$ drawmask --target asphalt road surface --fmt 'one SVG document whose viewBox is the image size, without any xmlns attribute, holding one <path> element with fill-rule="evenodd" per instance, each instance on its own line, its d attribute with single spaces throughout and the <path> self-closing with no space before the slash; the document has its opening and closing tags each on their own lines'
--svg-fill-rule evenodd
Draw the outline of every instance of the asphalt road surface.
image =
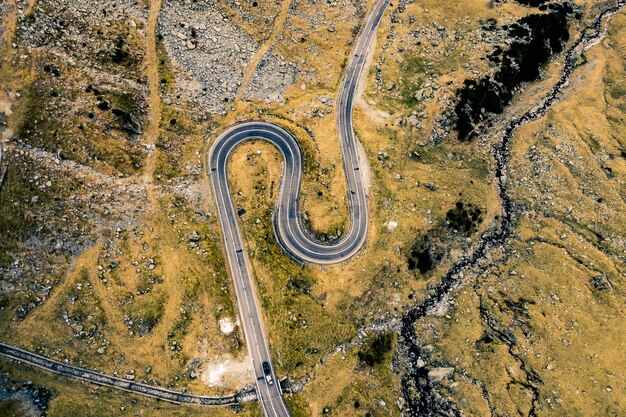
<svg viewBox="0 0 626 417">
<path fill-rule="evenodd" d="M 332 245 L 321 245 L 311 240 L 303 231 L 298 220 L 298 207 L 300 187 L 302 178 L 302 154 L 296 138 L 278 125 L 261 121 L 253 121 L 234 125 L 221 134 L 212 147 L 209 154 L 209 168 L 229 264 L 234 281 L 243 331 L 251 357 L 256 380 L 257 394 L 266 416 L 290 416 L 282 397 L 282 392 L 271 365 L 271 359 L 257 298 L 237 221 L 237 214 L 233 205 L 227 180 L 227 163 L 231 151 L 243 142 L 255 139 L 265 140 L 275 145 L 281 152 L 284 158 L 284 170 L 278 206 L 275 215 L 275 228 L 279 242 L 287 253 L 298 261 L 319 264 L 333 264 L 349 259 L 363 246 L 366 238 L 368 222 L 367 202 L 355 136 L 352 127 L 352 107 L 359 80 L 363 74 L 369 50 L 389 0 L 378 0 L 368 16 L 359 33 L 356 45 L 344 76 L 338 101 L 338 112 L 337 123 L 347 183 L 349 209 L 351 221 L 348 233 L 340 242 Z M 262 365 L 265 361 L 270 364 L 269 375 L 273 383 L 269 383 Z"/>
</svg>

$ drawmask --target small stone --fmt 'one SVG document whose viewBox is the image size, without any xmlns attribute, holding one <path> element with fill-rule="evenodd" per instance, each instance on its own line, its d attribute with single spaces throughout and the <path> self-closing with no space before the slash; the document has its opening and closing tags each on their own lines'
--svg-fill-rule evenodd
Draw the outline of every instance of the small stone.
<svg viewBox="0 0 626 417">
<path fill-rule="evenodd" d="M 435 192 L 433 191 L 437 191 L 438 187 L 435 183 L 425 183 L 424 186 L 429 190 Z"/>
</svg>

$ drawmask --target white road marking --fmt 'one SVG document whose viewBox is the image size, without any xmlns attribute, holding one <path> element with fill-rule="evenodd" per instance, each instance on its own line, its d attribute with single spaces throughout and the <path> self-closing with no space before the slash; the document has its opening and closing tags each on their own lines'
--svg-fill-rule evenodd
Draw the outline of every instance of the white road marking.
<svg viewBox="0 0 626 417">
<path fill-rule="evenodd" d="M 337 122 L 348 192 L 348 198 L 351 221 L 349 231 L 343 239 L 334 245 L 324 246 L 310 240 L 302 230 L 298 216 L 290 217 L 290 213 L 298 210 L 299 195 L 302 178 L 302 154 L 297 141 L 291 134 L 279 126 L 268 122 L 254 121 L 234 125 L 221 134 L 211 147 L 209 154 L 210 177 L 214 192 L 230 269 L 233 278 L 244 336 L 250 353 L 256 380 L 257 394 L 266 416 L 290 416 L 286 406 L 282 400 L 280 384 L 274 373 L 255 288 L 252 284 L 248 258 L 245 254 L 240 231 L 228 184 L 226 167 L 230 154 L 235 147 L 247 140 L 260 139 L 268 140 L 280 150 L 284 161 L 283 176 L 278 205 L 275 215 L 275 227 L 279 242 L 290 255 L 301 261 L 322 264 L 329 264 L 344 261 L 353 256 L 365 244 L 368 222 L 367 201 L 360 170 L 354 169 L 360 166 L 359 156 L 356 150 L 356 139 L 352 126 L 352 104 L 358 81 L 365 67 L 364 51 L 369 49 L 378 23 L 390 0 L 378 0 L 359 33 L 355 50 L 351 57 L 339 94 Z M 262 366 L 263 362 L 270 363 L 270 375 L 274 381 L 273 386 L 268 384 Z"/>
</svg>

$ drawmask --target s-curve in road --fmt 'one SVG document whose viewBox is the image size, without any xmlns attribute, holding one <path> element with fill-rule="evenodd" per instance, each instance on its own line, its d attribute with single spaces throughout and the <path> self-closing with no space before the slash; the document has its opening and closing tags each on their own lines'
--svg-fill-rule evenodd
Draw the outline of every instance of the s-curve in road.
<svg viewBox="0 0 626 417">
<path fill-rule="evenodd" d="M 257 394 L 266 416 L 289 416 L 288 411 L 283 401 L 280 385 L 275 376 L 248 262 L 231 197 L 227 179 L 227 164 L 229 156 L 233 149 L 243 142 L 254 139 L 266 140 L 276 146 L 282 153 L 284 160 L 283 178 L 278 205 L 275 215 L 275 227 L 278 240 L 286 252 L 298 261 L 320 264 L 331 264 L 341 262 L 355 255 L 365 242 L 368 223 L 367 199 L 362 177 L 357 145 L 352 126 L 352 107 L 359 80 L 363 76 L 369 50 L 389 0 L 378 0 L 363 24 L 343 79 L 338 101 L 338 110 L 337 124 L 346 178 L 351 222 L 349 232 L 340 242 L 332 245 L 321 245 L 313 241 L 304 233 L 298 220 L 298 205 L 302 174 L 302 153 L 296 138 L 278 125 L 261 121 L 252 121 L 234 125 L 221 134 L 214 143 L 209 154 L 209 167 L 229 265 L 234 281 L 244 335 L 251 357 L 256 380 Z"/>
</svg>

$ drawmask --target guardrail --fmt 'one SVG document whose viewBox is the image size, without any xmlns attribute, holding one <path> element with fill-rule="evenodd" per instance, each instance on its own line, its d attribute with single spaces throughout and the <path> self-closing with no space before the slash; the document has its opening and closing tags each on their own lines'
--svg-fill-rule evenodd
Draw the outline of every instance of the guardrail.
<svg viewBox="0 0 626 417">
<path fill-rule="evenodd" d="M 95 384 L 142 395 L 176 404 L 184 403 L 207 406 L 218 406 L 233 405 L 256 400 L 256 391 L 253 389 L 228 396 L 218 397 L 201 396 L 169 390 L 161 387 L 145 384 L 111 376 L 103 373 L 71 365 L 36 354 L 4 343 L 0 343 L 0 355 L 38 367 L 58 375 L 76 379 Z"/>
</svg>

